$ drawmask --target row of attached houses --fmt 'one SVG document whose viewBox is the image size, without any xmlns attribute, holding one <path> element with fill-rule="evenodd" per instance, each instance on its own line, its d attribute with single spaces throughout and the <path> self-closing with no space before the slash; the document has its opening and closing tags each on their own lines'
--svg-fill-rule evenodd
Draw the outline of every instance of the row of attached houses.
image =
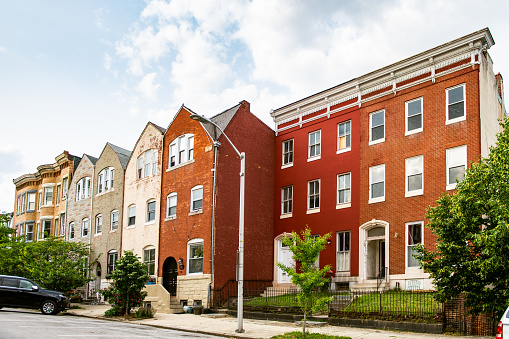
<svg viewBox="0 0 509 339">
<path fill-rule="evenodd" d="M 331 240 L 319 257 L 319 266 L 330 264 L 334 269 L 334 287 L 371 288 L 381 277 L 389 287 L 431 289 L 433 284 L 412 255 L 417 244 L 433 246 L 435 239 L 425 227 L 425 211 L 443 192 L 452 192 L 471 161 L 487 155 L 499 129 L 498 119 L 505 116 L 502 77 L 494 74 L 488 50 L 495 42 L 486 28 L 282 107 L 270 112 L 275 124 L 274 132 L 251 113 L 249 103 L 245 101 L 211 118 L 212 124 L 189 119 L 194 112 L 183 105 L 166 129 L 148 122 L 131 152 L 108 143 L 98 158 L 85 154 L 80 159 L 65 152 L 56 158 L 55 164 L 39 166 L 38 172 L 14 179 L 16 191 L 13 227 L 29 241 L 41 240 L 49 235 L 64 236 L 66 240 L 90 243 L 92 259 L 99 258 L 93 272 L 94 280 L 85 290 L 90 295 L 107 285 L 116 261 L 124 250 L 132 250 L 147 263 L 151 280 L 146 301 L 159 310 L 169 312 L 186 303 L 208 303 L 212 293 L 235 280 L 238 242 L 240 160 L 224 134 L 246 155 L 245 240 L 245 280 L 272 281 L 273 286 L 287 286 L 292 282 L 274 263 L 292 263 L 291 254 L 281 241 L 289 232 L 301 230 L 307 225 L 317 234 L 333 233 Z"/>
</svg>

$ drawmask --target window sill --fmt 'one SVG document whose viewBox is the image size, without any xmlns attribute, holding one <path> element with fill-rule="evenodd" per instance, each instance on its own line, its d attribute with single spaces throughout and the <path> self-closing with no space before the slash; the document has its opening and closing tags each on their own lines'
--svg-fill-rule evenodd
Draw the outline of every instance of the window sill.
<svg viewBox="0 0 509 339">
<path fill-rule="evenodd" d="M 166 172 L 169 172 L 174 170 L 185 166 L 191 164 L 195 162 L 195 159 L 192 159 L 192 160 L 176 165 L 167 169 Z"/>
<path fill-rule="evenodd" d="M 145 221 L 144 225 L 147 226 L 155 224 L 155 220 L 150 221 L 146 222 Z"/>
<path fill-rule="evenodd" d="M 104 195 L 110 192 L 113 192 L 114 191 L 113 187 L 112 189 L 109 189 L 102 192 L 96 194 L 96 198 L 98 196 L 100 196 Z"/>
<path fill-rule="evenodd" d="M 452 190 L 456 189 L 457 183 L 453 183 L 455 184 L 450 184 L 446 185 L 446 190 Z"/>
<path fill-rule="evenodd" d="M 412 197 L 416 196 L 423 195 L 423 190 L 418 190 L 410 192 L 405 192 L 405 197 Z"/>
<path fill-rule="evenodd" d="M 188 273 L 185 275 L 190 275 L 194 276 L 199 275 L 203 275 L 203 272 L 198 272 L 194 273 Z"/>
<path fill-rule="evenodd" d="M 351 147 L 347 147 L 349 148 L 345 148 L 337 150 L 336 154 L 346 153 L 347 152 L 351 151 Z"/>
<path fill-rule="evenodd" d="M 292 213 L 285 213 L 287 214 L 282 214 L 280 215 L 280 219 L 284 219 L 293 217 L 292 216 Z"/>
<path fill-rule="evenodd" d="M 165 217 L 164 221 L 169 221 L 174 220 L 178 217 L 174 216 L 170 216 L 166 218 Z"/>
<path fill-rule="evenodd" d="M 463 121 L 467 120 L 465 115 L 464 116 L 457 118 L 449 120 L 448 121 L 447 119 L 445 124 L 448 125 Z"/>
<path fill-rule="evenodd" d="M 311 214 L 318 213 L 320 212 L 320 208 L 316 208 L 312 209 L 308 209 L 306 212 L 306 214 Z"/>
<path fill-rule="evenodd" d="M 135 227 L 135 225 L 129 225 L 131 226 L 127 226 L 126 229 L 134 229 Z"/>
<path fill-rule="evenodd" d="M 188 215 L 190 216 L 200 214 L 204 213 L 203 212 L 203 210 L 200 210 L 196 211 L 191 211 Z"/>
<path fill-rule="evenodd" d="M 50 205 L 42 205 L 41 208 L 54 207 L 54 205 L 52 204 L 48 204 Z"/>
<path fill-rule="evenodd" d="M 113 233 L 117 232 L 118 228 L 117 229 L 111 230 L 110 229 L 109 233 Z"/>
<path fill-rule="evenodd" d="M 373 141 L 369 141 L 368 145 L 370 146 L 373 145 L 385 142 L 385 136 L 384 138 Z"/>
<path fill-rule="evenodd" d="M 101 236 L 102 235 L 102 231 L 101 233 L 98 233 L 94 234 L 94 237 Z"/>
<path fill-rule="evenodd" d="M 33 213 L 36 211 L 34 210 L 27 210 L 26 213 Z"/>
<path fill-rule="evenodd" d="M 293 162 L 291 163 L 289 163 L 281 166 L 281 169 L 290 168 L 288 167 L 293 167 Z"/>
<path fill-rule="evenodd" d="M 319 155 L 317 156 L 311 157 L 307 159 L 307 162 L 311 162 L 314 161 L 319 160 L 321 159 L 321 155 Z"/>
<path fill-rule="evenodd" d="M 336 209 L 340 209 L 349 208 L 351 207 L 351 202 L 347 202 L 349 203 L 344 203 L 338 204 L 336 205 Z"/>
<path fill-rule="evenodd" d="M 374 198 L 375 199 L 370 199 L 368 203 L 370 204 L 375 203 L 384 202 L 385 200 L 385 195 L 384 197 Z"/>
</svg>

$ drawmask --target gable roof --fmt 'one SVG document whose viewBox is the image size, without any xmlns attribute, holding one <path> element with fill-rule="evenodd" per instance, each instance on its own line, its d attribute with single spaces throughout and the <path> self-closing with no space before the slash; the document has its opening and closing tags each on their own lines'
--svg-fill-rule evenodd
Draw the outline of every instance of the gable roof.
<svg viewBox="0 0 509 339">
<path fill-rule="evenodd" d="M 117 155 L 121 164 L 124 170 L 126 169 L 128 162 L 132 152 L 118 146 L 112 144 L 108 142 L 107 144 L 110 146 Z"/>
<path fill-rule="evenodd" d="M 211 121 L 218 125 L 220 129 L 224 131 L 241 106 L 240 103 L 210 118 Z M 206 129 L 209 134 L 214 140 L 218 140 L 222 133 L 209 123 L 201 125 Z"/>
<path fill-rule="evenodd" d="M 164 135 L 166 131 L 166 129 L 155 124 L 149 121 L 144 128 L 137 140 L 133 148 L 133 151 L 130 152 L 129 158 L 127 161 L 128 164 L 141 138 L 147 129 L 150 125 L 157 129 L 162 135 Z M 125 169 L 127 167 L 127 163 L 126 165 Z"/>
<path fill-rule="evenodd" d="M 95 165 L 98 160 L 98 158 L 96 158 L 87 154 L 83 154 L 83 157 L 81 158 L 87 157 L 91 162 L 94 166 L 95 166 Z"/>
</svg>

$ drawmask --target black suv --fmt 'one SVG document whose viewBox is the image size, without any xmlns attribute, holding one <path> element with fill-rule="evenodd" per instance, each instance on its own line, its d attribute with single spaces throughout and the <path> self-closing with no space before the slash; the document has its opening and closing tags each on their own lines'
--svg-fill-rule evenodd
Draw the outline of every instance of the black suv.
<svg viewBox="0 0 509 339">
<path fill-rule="evenodd" d="M 0 308 L 5 307 L 23 308 L 40 309 L 43 314 L 55 314 L 66 309 L 69 305 L 69 299 L 60 292 L 42 289 L 36 284 L 25 278 L 13 276 L 0 275 Z"/>
</svg>

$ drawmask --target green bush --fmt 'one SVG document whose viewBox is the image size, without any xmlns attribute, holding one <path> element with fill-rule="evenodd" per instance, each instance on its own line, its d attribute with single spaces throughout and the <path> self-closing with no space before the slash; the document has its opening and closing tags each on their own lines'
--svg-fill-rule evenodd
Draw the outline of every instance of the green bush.
<svg viewBox="0 0 509 339">
<path fill-rule="evenodd" d="M 141 307 L 134 313 L 134 317 L 138 319 L 151 318 L 155 317 L 154 316 L 154 311 L 150 309 L 142 307 Z"/>
<path fill-rule="evenodd" d="M 113 306 L 113 307 L 105 311 L 104 315 L 107 317 L 111 317 L 120 316 L 124 315 L 123 310 L 121 307 L 117 306 Z"/>
</svg>

